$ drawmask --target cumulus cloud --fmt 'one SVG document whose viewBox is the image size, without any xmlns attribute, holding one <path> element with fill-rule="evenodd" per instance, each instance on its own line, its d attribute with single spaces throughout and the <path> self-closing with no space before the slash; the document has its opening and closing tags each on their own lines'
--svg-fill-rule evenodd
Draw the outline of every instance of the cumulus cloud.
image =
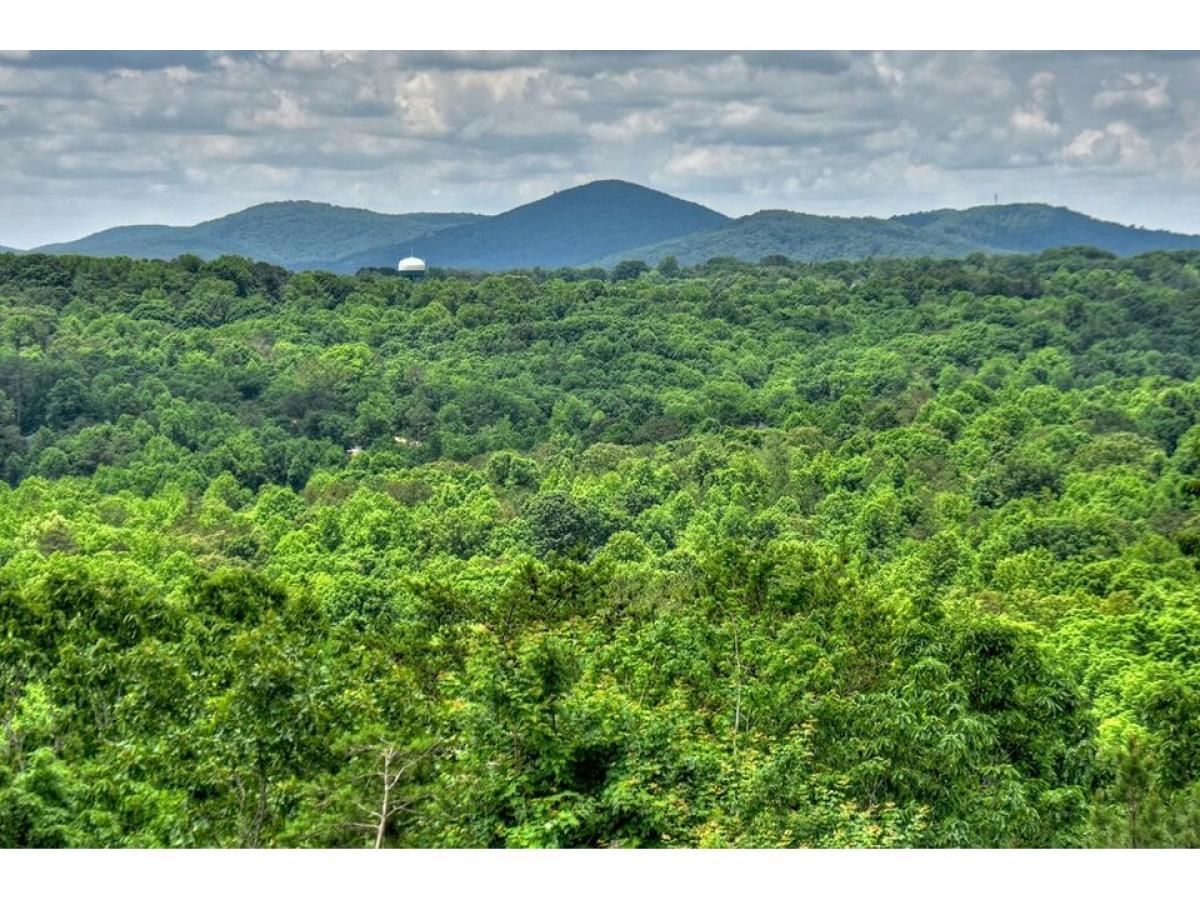
<svg viewBox="0 0 1200 900">
<path fill-rule="evenodd" d="M 1093 96 L 1092 106 L 1098 111 L 1125 110 L 1150 113 L 1170 110 L 1174 105 L 1168 90 L 1169 77 L 1153 74 L 1132 73 L 1112 76 L 1106 79 L 1103 88 Z"/>
<path fill-rule="evenodd" d="M 1037 108 L 1021 108 L 1014 111 L 1012 115 L 1012 126 L 1018 134 L 1028 135 L 1039 138 L 1053 138 L 1059 136 L 1062 127 L 1056 122 L 1049 119 L 1045 111 Z"/>
<path fill-rule="evenodd" d="M 1115 121 L 1108 124 L 1102 129 L 1084 129 L 1063 149 L 1062 156 L 1067 162 L 1074 165 L 1113 166 L 1131 169 L 1144 169 L 1156 163 L 1156 155 L 1150 142 L 1132 125 L 1123 121 Z"/>
<path fill-rule="evenodd" d="M 593 178 L 618 177 L 649 184 L 736 214 L 780 206 L 811 211 L 882 214 L 1005 198 L 1063 203 L 1125 221 L 1200 231 L 1194 192 L 1200 180 L 1200 59 L 1190 54 L 919 53 L 531 52 L 127 52 L 0 53 L 1 244 L 28 246 L 129 222 L 189 223 L 270 199 L 305 198 L 393 211 L 466 209 L 493 212 Z"/>
</svg>

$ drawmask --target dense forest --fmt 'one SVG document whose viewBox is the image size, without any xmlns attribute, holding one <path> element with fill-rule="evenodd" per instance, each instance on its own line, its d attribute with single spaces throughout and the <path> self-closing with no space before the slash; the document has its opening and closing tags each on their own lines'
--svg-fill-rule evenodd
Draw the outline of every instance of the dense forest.
<svg viewBox="0 0 1200 900">
<path fill-rule="evenodd" d="M 1164 252 L 1124 259 L 1071 248 L 1027 256 L 819 263 L 713 261 L 477 276 L 297 273 L 235 257 L 154 262 L 31 254 L 0 259 L 0 846 L 968 847 L 1198 846 L 1200 823 L 1200 252 Z"/>
</svg>

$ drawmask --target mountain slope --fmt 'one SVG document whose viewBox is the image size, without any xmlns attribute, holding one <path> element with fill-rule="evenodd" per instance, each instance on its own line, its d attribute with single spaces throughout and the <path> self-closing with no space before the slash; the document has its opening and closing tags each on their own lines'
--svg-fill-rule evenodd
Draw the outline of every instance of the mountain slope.
<svg viewBox="0 0 1200 900">
<path fill-rule="evenodd" d="M 40 252 L 170 259 L 187 252 L 210 258 L 224 254 L 235 254 L 294 268 L 324 268 L 339 257 L 384 243 L 407 241 L 430 232 L 483 218 L 470 213 L 417 213 L 393 215 L 306 201 L 288 201 L 258 205 L 220 218 L 185 227 L 154 225 L 125 226 L 105 230 L 75 241 L 38 247 Z"/>
<path fill-rule="evenodd" d="M 594 264 L 610 266 L 622 259 L 640 259 L 653 263 L 672 254 L 683 264 L 698 264 L 720 255 L 753 261 L 774 253 L 802 261 L 898 256 L 962 256 L 973 252 L 1006 253 L 1038 252 L 1055 247 L 1088 245 L 1122 255 L 1158 250 L 1200 248 L 1200 236 L 1147 230 L 1099 220 L 1068 209 L 1040 204 L 1015 204 L 917 213 L 884 219 L 819 216 L 782 211 L 763 211 L 736 220 L 723 228 L 596 258 Z"/>
<path fill-rule="evenodd" d="M 18 254 L 24 252 L 11 247 L 0 245 L 0 254 L 7 253 Z"/>
<path fill-rule="evenodd" d="M 948 236 L 924 236 L 910 226 L 882 219 L 817 216 L 780 210 L 767 210 L 738 219 L 726 227 L 600 258 L 595 264 L 610 266 L 622 259 L 636 258 L 652 263 L 672 254 L 683 264 L 695 264 L 723 256 L 755 261 L 769 255 L 783 255 L 796 260 L 811 261 L 882 256 L 943 256 L 963 254 L 973 249 L 969 244 Z"/>
<path fill-rule="evenodd" d="M 977 207 L 961 210 L 947 209 L 896 216 L 891 220 L 918 228 L 923 235 L 949 238 L 981 247 L 991 247 L 1007 252 L 1036 252 L 1060 246 L 1093 246 L 1122 256 L 1155 250 L 1200 248 L 1200 236 L 1131 227 L 1097 219 L 1064 207 L 1028 203 Z"/>
<path fill-rule="evenodd" d="M 68 242 L 50 244 L 34 248 L 39 252 L 56 255 L 70 254 L 105 257 L 123 255 L 138 258 L 152 258 L 169 259 L 185 253 L 194 253 L 208 259 L 221 254 L 221 246 L 193 231 L 200 226 L 180 227 L 157 225 L 131 225 L 111 228 Z"/>
<path fill-rule="evenodd" d="M 414 241 L 412 251 L 438 267 L 488 270 L 530 267 L 556 267 L 577 265 L 630 248 L 720 228 L 731 221 L 728 217 L 698 204 L 628 182 L 598 181 L 563 191 L 478 222 L 447 229 Z M 353 271 L 363 267 L 394 265 L 396 260 L 409 252 L 409 245 L 389 244 L 339 260 L 336 270 Z"/>
</svg>

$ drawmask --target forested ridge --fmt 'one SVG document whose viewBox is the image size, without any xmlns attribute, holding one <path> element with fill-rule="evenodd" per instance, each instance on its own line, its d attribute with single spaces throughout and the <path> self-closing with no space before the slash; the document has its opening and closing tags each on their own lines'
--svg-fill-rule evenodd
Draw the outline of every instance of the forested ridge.
<svg viewBox="0 0 1200 900">
<path fill-rule="evenodd" d="M 339 258 L 367 250 L 383 242 L 405 242 L 420 239 L 437 230 L 485 218 L 467 213 L 424 213 L 390 214 L 304 201 L 287 201 L 262 204 L 191 226 L 139 225 L 113 227 L 71 242 L 40 246 L 34 252 L 57 254 L 169 259 L 188 253 L 209 259 L 232 254 L 268 262 L 292 269 L 334 269 Z"/>
<path fill-rule="evenodd" d="M 1038 255 L 808 264 L 730 261 L 476 276 L 296 273 L 234 257 L 153 262 L 32 254 L 0 259 L 0 846 L 980 847 L 1197 846 L 1200 819 L 1200 251 L 1121 258 L 1074 248 Z"/>
<path fill-rule="evenodd" d="M 886 218 L 815 215 L 783 210 L 765 210 L 739 218 L 719 228 L 701 231 L 649 246 L 630 247 L 592 262 L 607 266 L 629 257 L 655 263 L 670 255 L 689 265 L 720 256 L 756 261 L 768 255 L 785 255 L 794 260 L 813 262 L 886 257 L 962 257 L 972 253 L 1034 253 L 1068 246 L 1088 246 L 1124 256 L 1159 251 L 1200 249 L 1200 236 L 1127 226 L 1096 219 L 1066 208 L 1036 203 L 1020 203 L 918 212 Z"/>
<path fill-rule="evenodd" d="M 73 241 L 34 248 L 33 253 L 167 259 L 189 253 L 209 260 L 224 255 L 243 256 L 293 269 L 356 273 L 365 268 L 394 268 L 398 260 L 411 254 L 459 271 L 510 271 L 517 268 L 612 267 L 624 260 L 639 259 L 654 264 L 670 256 L 689 266 L 722 256 L 753 262 L 775 254 L 806 262 L 893 257 L 959 258 L 972 253 L 1034 253 L 1067 246 L 1089 246 L 1124 256 L 1150 252 L 1200 249 L 1200 236 L 1134 227 L 1096 219 L 1070 209 L 1038 203 L 995 204 L 964 209 L 941 209 L 882 218 L 807 214 L 783 210 L 763 210 L 734 220 L 701 205 L 629 182 L 605 179 L 569 188 L 495 215 L 424 213 L 387 214 L 302 201 L 266 203 L 189 227 L 150 225 L 116 227 Z"/>
</svg>

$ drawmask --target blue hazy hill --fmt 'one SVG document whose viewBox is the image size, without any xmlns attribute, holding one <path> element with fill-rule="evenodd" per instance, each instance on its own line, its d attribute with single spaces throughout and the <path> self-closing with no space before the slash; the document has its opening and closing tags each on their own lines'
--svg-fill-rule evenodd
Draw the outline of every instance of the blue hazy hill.
<svg viewBox="0 0 1200 900">
<path fill-rule="evenodd" d="M 405 242 L 440 229 L 483 218 L 469 213 L 425 213 L 389 214 L 305 201 L 286 201 L 257 205 L 229 215 L 190 226 L 138 225 L 111 228 L 74 241 L 37 247 L 43 253 L 170 259 L 189 252 L 207 259 L 230 253 L 295 269 L 330 267 L 336 259 L 388 241 Z"/>
</svg>

